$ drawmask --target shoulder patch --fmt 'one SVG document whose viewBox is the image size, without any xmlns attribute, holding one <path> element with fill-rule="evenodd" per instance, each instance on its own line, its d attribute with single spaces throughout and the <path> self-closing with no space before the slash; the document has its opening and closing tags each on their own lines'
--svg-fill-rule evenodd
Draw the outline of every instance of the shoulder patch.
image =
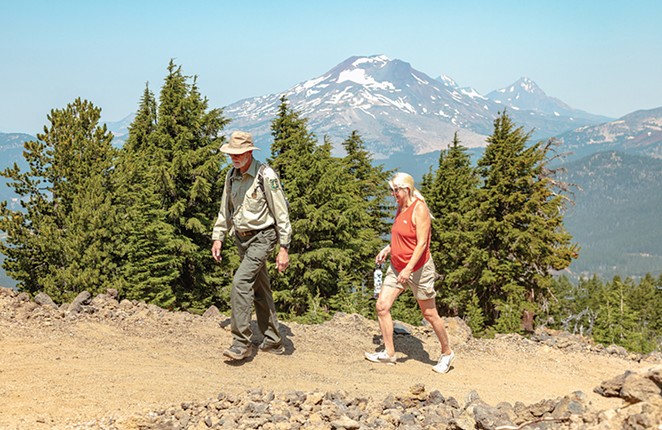
<svg viewBox="0 0 662 430">
<path fill-rule="evenodd" d="M 270 178 L 269 180 L 270 188 L 273 190 L 278 190 L 280 187 L 279 182 L 277 178 Z"/>
</svg>

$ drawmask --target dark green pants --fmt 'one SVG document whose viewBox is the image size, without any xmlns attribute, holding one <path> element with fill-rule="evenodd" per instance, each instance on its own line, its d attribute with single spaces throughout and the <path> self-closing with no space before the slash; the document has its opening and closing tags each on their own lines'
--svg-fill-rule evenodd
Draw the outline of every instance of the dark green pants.
<svg viewBox="0 0 662 430">
<path fill-rule="evenodd" d="M 231 328 L 233 336 L 233 345 L 243 349 L 250 345 L 252 332 L 250 327 L 253 306 L 254 304 L 258 328 L 263 335 L 265 344 L 282 344 L 266 263 L 267 258 L 271 256 L 277 242 L 277 234 L 274 228 L 268 228 L 248 237 L 242 237 L 235 234 L 238 249 L 241 259 L 241 263 L 234 276 L 231 294 L 231 305 L 232 309 Z"/>
</svg>

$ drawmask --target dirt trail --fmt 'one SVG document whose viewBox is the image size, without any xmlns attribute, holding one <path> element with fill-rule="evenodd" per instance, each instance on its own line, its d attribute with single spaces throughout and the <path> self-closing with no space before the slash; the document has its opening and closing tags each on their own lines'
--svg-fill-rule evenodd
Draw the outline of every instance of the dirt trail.
<svg viewBox="0 0 662 430">
<path fill-rule="evenodd" d="M 139 312 L 116 313 L 107 310 L 93 315 L 77 315 L 22 312 L 10 309 L 0 312 L 0 429 L 50 429 L 109 416 L 121 417 L 191 401 L 216 397 L 219 392 L 240 394 L 256 387 L 281 393 L 290 390 L 346 391 L 349 396 L 362 396 L 380 400 L 391 394 L 405 393 L 414 384 L 423 383 L 427 391 L 438 390 L 446 397 L 455 397 L 461 404 L 473 389 L 488 403 L 494 405 L 502 401 L 529 404 L 566 395 L 578 390 L 583 391 L 596 407 L 608 409 L 620 406 L 620 400 L 601 397 L 592 391 L 597 385 L 626 371 L 645 366 L 634 361 L 604 354 L 569 352 L 517 338 L 475 340 L 448 326 L 457 357 L 450 372 L 444 375 L 435 374 L 431 369 L 440 352 L 430 328 L 412 328 L 412 334 L 395 336 L 399 360 L 395 366 L 370 363 L 363 358 L 363 351 L 375 351 L 380 339 L 377 323 L 355 315 L 339 316 L 322 325 L 308 326 L 291 323 L 281 324 L 286 337 L 286 354 L 282 356 L 260 353 L 241 363 L 227 362 L 221 353 L 231 340 L 226 316 L 205 317 L 163 311 L 144 306 Z"/>
</svg>

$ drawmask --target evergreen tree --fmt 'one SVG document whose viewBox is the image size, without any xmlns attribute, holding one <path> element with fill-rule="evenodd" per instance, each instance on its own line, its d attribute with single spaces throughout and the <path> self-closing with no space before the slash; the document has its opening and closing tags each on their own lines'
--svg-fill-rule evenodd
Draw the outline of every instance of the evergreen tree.
<svg viewBox="0 0 662 430">
<path fill-rule="evenodd" d="M 483 312 L 479 302 L 478 297 L 475 292 L 473 292 L 469 301 L 466 312 L 464 318 L 467 324 L 472 330 L 472 334 L 476 337 L 480 336 L 484 333 L 485 329 L 485 322 Z"/>
<path fill-rule="evenodd" d="M 320 274 L 313 274 L 307 259 L 302 256 L 313 250 L 315 237 L 315 224 L 310 214 L 316 210 L 312 190 L 319 181 L 319 160 L 317 160 L 315 136 L 308 131 L 306 124 L 307 120 L 289 108 L 286 98 L 282 96 L 276 117 L 271 123 L 271 133 L 274 139 L 271 148 L 271 158 L 267 161 L 279 176 L 290 204 L 289 215 L 293 233 L 289 249 L 290 265 L 284 274 L 275 276 L 272 265 L 270 268 L 274 298 L 281 312 L 295 316 L 303 315 L 310 309 L 316 309 L 314 297 L 319 295 L 311 277 L 318 281 Z"/>
<path fill-rule="evenodd" d="M 632 284 L 627 290 L 625 303 L 632 312 L 635 322 L 633 329 L 635 333 L 627 339 L 627 343 L 632 350 L 644 353 L 648 353 L 658 348 L 662 339 L 662 290 L 655 287 L 655 280 L 649 273 L 636 285 Z"/>
<path fill-rule="evenodd" d="M 377 235 L 381 236 L 390 233 L 390 225 L 386 219 L 390 216 L 394 206 L 388 203 L 389 189 L 386 183 L 393 171 L 384 171 L 382 166 L 374 166 L 372 157 L 365 147 L 364 143 L 358 131 L 354 130 L 351 134 L 342 144 L 346 152 L 343 162 L 346 170 L 353 179 L 352 184 L 355 188 L 351 190 L 364 201 L 365 211 L 371 218 L 370 225 Z"/>
<path fill-rule="evenodd" d="M 161 205 L 161 197 L 157 191 L 154 179 L 150 177 L 144 160 L 135 160 L 136 154 L 124 153 L 118 169 L 119 187 L 122 192 L 117 202 L 124 210 L 124 217 L 128 222 L 123 225 L 122 237 L 126 239 L 118 246 L 119 256 L 122 260 L 122 283 L 118 286 L 124 297 L 147 302 L 166 308 L 174 307 L 177 299 L 172 288 L 179 275 L 177 260 L 178 249 L 174 227 L 166 222 L 166 214 Z"/>
<path fill-rule="evenodd" d="M 611 344 L 615 344 L 623 346 L 629 349 L 641 344 L 641 334 L 636 330 L 637 318 L 635 314 L 629 306 L 627 302 L 627 291 L 631 287 L 629 279 L 624 282 L 617 275 L 611 283 L 607 285 L 597 310 L 597 315 L 596 324 L 593 336 L 596 341 L 607 345 Z"/>
<path fill-rule="evenodd" d="M 129 136 L 122 150 L 118 165 L 117 188 L 122 191 L 118 197 L 118 203 L 122 208 L 128 222 L 124 224 L 122 235 L 125 239 L 119 246 L 119 255 L 122 260 L 122 283 L 118 286 L 123 296 L 129 299 L 140 300 L 166 308 L 174 307 L 177 299 L 173 290 L 173 286 L 179 275 L 178 251 L 179 247 L 174 227 L 166 222 L 166 212 L 162 205 L 162 198 L 159 190 L 154 167 L 157 163 L 154 158 L 159 153 L 152 146 L 151 140 L 157 126 L 157 104 L 153 94 L 146 85 L 137 114 L 129 128 Z"/>
<path fill-rule="evenodd" d="M 138 111 L 133 121 L 129 126 L 129 136 L 123 148 L 127 153 L 132 154 L 140 153 L 143 156 L 149 156 L 153 154 L 150 142 L 150 137 L 156 131 L 157 123 L 157 110 L 158 106 L 154 95 L 146 84 L 144 92 L 140 102 Z"/>
<path fill-rule="evenodd" d="M 599 306 L 603 299 L 605 292 L 605 284 L 595 275 L 588 279 L 580 279 L 578 285 L 564 295 L 556 293 L 556 297 L 564 303 L 562 307 L 566 310 L 562 316 L 560 328 L 566 331 L 583 336 L 592 336 Z"/>
<path fill-rule="evenodd" d="M 288 106 L 286 99 L 282 97 L 278 115 L 272 123 L 272 158 L 269 163 L 279 174 L 290 203 L 290 220 L 294 231 L 290 248 L 290 268 L 283 274 L 273 276 L 274 297 L 282 311 L 293 316 L 306 316 L 308 321 L 317 321 L 330 311 L 345 306 L 346 296 L 360 289 L 372 268 L 372 263 L 381 243 L 379 235 L 383 230 L 383 224 L 375 221 L 383 203 L 383 194 L 367 182 L 383 177 L 380 169 L 367 170 L 364 164 L 366 157 L 358 134 L 352 135 L 346 143 L 351 152 L 344 160 L 331 156 L 331 142 L 327 139 L 319 146 L 315 141 L 315 137 L 307 130 L 306 121 Z"/>
<path fill-rule="evenodd" d="M 487 140 L 488 144 L 484 154 L 478 162 L 478 171 L 484 182 L 475 195 L 477 204 L 474 213 L 477 246 L 469 257 L 470 266 L 475 270 L 473 276 L 480 302 L 488 322 L 493 325 L 500 317 L 509 318 L 499 327 L 512 327 L 513 319 L 521 317 L 525 311 L 533 312 L 537 310 L 536 303 L 548 293 L 552 278 L 550 271 L 566 269 L 575 253 L 575 247 L 569 243 L 571 238 L 563 226 L 564 198 L 556 191 L 547 164 L 552 142 L 526 145 L 530 135 L 515 127 L 508 115 L 504 112 L 494 121 L 494 132 Z"/>
<path fill-rule="evenodd" d="M 422 192 L 434 217 L 432 221 L 432 233 L 430 249 L 437 271 L 441 275 L 436 285 L 440 294 L 437 305 L 442 315 L 458 315 L 464 312 L 473 294 L 470 271 L 467 262 L 467 258 L 475 244 L 474 229 L 470 215 L 479 180 L 465 147 L 461 146 L 456 132 L 452 143 L 447 150 L 441 151 L 436 172 L 426 174 L 423 181 Z"/>
<path fill-rule="evenodd" d="M 604 344 L 618 344 L 632 351 L 647 353 L 660 348 L 662 340 L 662 334 L 660 330 L 660 320 L 662 291 L 656 288 L 656 280 L 650 275 L 646 275 L 637 285 L 630 277 L 623 281 L 619 277 L 615 277 L 612 282 L 604 283 L 595 275 L 588 279 L 580 279 L 575 287 L 564 276 L 554 280 L 552 287 L 554 302 L 549 309 L 548 318 L 554 320 L 549 324 L 553 327 L 581 335 L 592 336 L 594 340 Z"/>
<path fill-rule="evenodd" d="M 143 233 L 134 234 L 125 251 L 133 268 L 127 272 L 133 289 L 128 295 L 138 297 L 143 295 L 159 304 L 194 310 L 202 310 L 211 304 L 220 302 L 219 289 L 230 284 L 226 271 L 232 271 L 233 267 L 215 265 L 210 255 L 209 230 L 217 214 L 224 180 L 219 168 L 226 162 L 219 151 L 222 140 L 219 136 L 228 121 L 219 109 L 208 110 L 208 101 L 199 94 L 196 78 L 190 79 L 171 60 L 158 103 L 147 87 L 144 92 L 138 113 L 130 129 L 130 136 L 123 154 L 124 172 L 131 172 L 131 180 L 123 185 L 136 193 L 127 203 L 131 208 L 126 212 L 136 217 L 134 225 L 143 227 Z"/>
<path fill-rule="evenodd" d="M 3 266 L 10 276 L 19 281 L 18 289 L 32 293 L 44 291 L 57 301 L 69 300 L 81 291 L 100 292 L 113 285 L 118 275 L 114 254 L 118 216 L 113 203 L 112 175 L 116 152 L 111 146 L 112 134 L 99 124 L 101 110 L 88 101 L 77 99 L 62 110 L 52 110 L 48 118 L 50 126 L 33 141 L 26 142 L 24 154 L 29 166 L 27 172 L 21 172 L 16 164 L 1 174 L 11 180 L 10 185 L 21 198 L 22 211 L 9 210 L 5 201 L 0 206 L 0 229 L 7 233 L 7 244 L 3 243 L 1 250 L 7 256 Z"/>
<path fill-rule="evenodd" d="M 574 314 L 576 302 L 573 299 L 576 289 L 567 276 L 553 277 L 550 287 L 550 295 L 541 304 L 541 314 L 545 317 L 544 325 L 553 328 L 561 328 L 561 323 L 569 315 Z"/>
<path fill-rule="evenodd" d="M 375 267 L 374 257 L 385 244 L 385 237 L 391 231 L 388 221 L 394 206 L 388 204 L 387 198 L 389 194 L 387 182 L 392 172 L 383 170 L 383 166 L 373 166 L 372 157 L 366 149 L 363 141 L 358 131 L 354 130 L 349 137 L 341 143 L 346 153 L 342 162 L 349 179 L 347 184 L 349 195 L 356 201 L 349 206 L 352 213 L 350 214 L 356 233 L 351 239 L 350 248 L 355 250 L 353 267 L 358 277 L 352 283 L 356 285 L 365 284 L 364 280 L 369 279 L 366 296 L 371 297 L 374 289 L 372 273 Z"/>
</svg>

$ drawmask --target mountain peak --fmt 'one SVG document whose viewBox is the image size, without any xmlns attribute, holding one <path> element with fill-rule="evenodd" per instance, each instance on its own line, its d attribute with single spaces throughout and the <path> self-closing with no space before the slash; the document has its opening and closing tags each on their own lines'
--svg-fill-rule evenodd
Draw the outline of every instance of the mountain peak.
<svg viewBox="0 0 662 430">
<path fill-rule="evenodd" d="M 371 70 L 380 68 L 392 62 L 393 60 L 386 56 L 381 54 L 374 54 L 376 55 L 362 56 L 352 56 L 343 61 L 330 70 L 327 74 L 336 74 L 344 70 L 353 70 L 358 69 Z"/>
<path fill-rule="evenodd" d="M 436 79 L 441 82 L 447 87 L 453 88 L 457 88 L 457 84 L 453 79 L 446 75 L 442 74 Z"/>
<path fill-rule="evenodd" d="M 546 96 L 545 92 L 531 79 L 527 77 L 522 77 L 509 88 L 513 91 L 515 87 L 519 88 L 523 91 L 532 94 L 538 94 L 542 96 Z"/>
<path fill-rule="evenodd" d="M 575 110 L 560 100 L 549 96 L 531 79 L 527 77 L 522 77 L 509 86 L 490 92 L 487 97 L 498 103 L 506 106 L 516 111 L 530 111 L 542 115 L 563 116 L 571 118 L 583 115 L 580 111 Z"/>
<path fill-rule="evenodd" d="M 452 141 L 455 132 L 462 130 L 462 144 L 467 147 L 485 146 L 485 137 L 493 130 L 493 120 L 504 105 L 512 108 L 511 114 L 516 121 L 533 126 L 541 138 L 561 133 L 592 121 L 576 121 L 558 107 L 559 100 L 550 107 L 550 99 L 530 78 L 522 78 L 510 86 L 509 91 L 494 92 L 496 101 L 469 87 L 461 88 L 448 76 L 442 74 L 436 79 L 414 68 L 407 62 L 378 54 L 374 55 L 349 57 L 322 75 L 300 83 L 280 93 L 240 101 L 226 107 L 225 111 L 235 126 L 253 132 L 256 142 L 266 144 L 271 137 L 268 121 L 277 115 L 281 97 L 286 96 L 292 108 L 306 118 L 311 129 L 318 136 L 325 135 L 340 143 L 354 130 L 360 130 L 367 148 L 378 159 L 400 152 L 423 153 L 442 148 L 446 143 Z M 337 143 L 335 149 L 342 150 Z"/>
<path fill-rule="evenodd" d="M 361 57 L 351 57 L 355 59 L 352 64 L 353 66 L 357 67 L 363 64 L 378 65 L 382 65 L 391 61 L 390 58 L 382 54 L 373 55 Z"/>
<path fill-rule="evenodd" d="M 494 91 L 487 96 L 497 100 L 503 100 L 504 96 L 511 100 L 516 100 L 523 94 L 529 94 L 542 97 L 546 97 L 545 92 L 531 79 L 527 77 L 521 77 L 519 80 L 508 86 Z M 501 94 L 502 96 L 491 97 L 492 94 L 498 95 Z"/>
<path fill-rule="evenodd" d="M 393 60 L 381 54 L 366 56 L 351 56 L 321 76 L 309 80 L 295 86 L 287 93 L 300 93 L 304 91 L 309 93 L 313 88 L 318 92 L 330 86 L 340 85 L 344 88 L 358 85 L 365 89 L 378 90 L 396 90 L 392 82 L 402 76 L 410 75 L 413 70 L 410 64 L 399 60 Z"/>
</svg>

